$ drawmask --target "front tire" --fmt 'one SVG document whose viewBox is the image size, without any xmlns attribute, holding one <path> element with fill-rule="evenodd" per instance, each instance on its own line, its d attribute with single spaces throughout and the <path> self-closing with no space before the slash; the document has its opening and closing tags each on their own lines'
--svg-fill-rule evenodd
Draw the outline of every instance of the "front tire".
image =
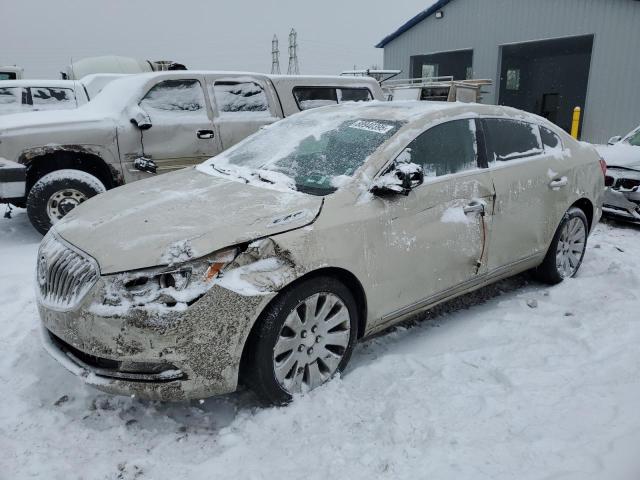
<svg viewBox="0 0 640 480">
<path fill-rule="evenodd" d="M 586 250 L 588 233 L 588 222 L 585 214 L 580 208 L 572 207 L 567 211 L 558 227 L 548 251 L 542 264 L 535 269 L 534 273 L 537 278 L 545 283 L 556 284 L 567 278 L 574 277 L 580 267 Z"/>
<path fill-rule="evenodd" d="M 357 339 L 358 311 L 354 297 L 345 285 L 332 277 L 315 277 L 304 281 L 281 293 L 264 313 L 251 338 L 245 371 L 247 384 L 264 403 L 280 405 L 290 402 L 293 395 L 311 390 L 325 383 L 346 367 Z"/>
<path fill-rule="evenodd" d="M 102 182 L 94 176 L 83 171 L 70 169 L 63 169 L 46 174 L 37 181 L 29 192 L 26 204 L 28 217 L 33 226 L 43 235 L 58 221 L 74 208 L 88 199 L 107 190 Z"/>
</svg>

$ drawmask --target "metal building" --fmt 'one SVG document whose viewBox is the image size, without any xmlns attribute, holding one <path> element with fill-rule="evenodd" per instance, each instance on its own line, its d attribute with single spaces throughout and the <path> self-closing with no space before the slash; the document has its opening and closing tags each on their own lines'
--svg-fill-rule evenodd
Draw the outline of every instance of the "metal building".
<svg viewBox="0 0 640 480">
<path fill-rule="evenodd" d="M 493 86 L 483 101 L 516 107 L 544 116 L 569 131 L 573 107 L 580 106 L 583 110 L 581 138 L 593 142 L 603 142 L 613 135 L 625 133 L 640 124 L 640 0 L 439 0 L 383 39 L 376 47 L 384 49 L 384 68 L 401 69 L 405 78 L 452 75 L 457 79 L 472 78 L 493 79 Z"/>
</svg>

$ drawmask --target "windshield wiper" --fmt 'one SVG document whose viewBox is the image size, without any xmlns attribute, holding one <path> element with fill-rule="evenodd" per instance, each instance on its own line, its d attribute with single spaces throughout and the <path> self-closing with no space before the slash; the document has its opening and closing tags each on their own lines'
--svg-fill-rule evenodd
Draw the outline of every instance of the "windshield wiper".
<svg viewBox="0 0 640 480">
<path fill-rule="evenodd" d="M 230 176 L 238 178 L 242 180 L 246 183 L 248 184 L 250 180 L 236 172 L 232 172 L 231 170 L 226 170 L 216 166 L 215 163 L 212 163 L 212 168 L 217 172 L 227 176 Z"/>
</svg>

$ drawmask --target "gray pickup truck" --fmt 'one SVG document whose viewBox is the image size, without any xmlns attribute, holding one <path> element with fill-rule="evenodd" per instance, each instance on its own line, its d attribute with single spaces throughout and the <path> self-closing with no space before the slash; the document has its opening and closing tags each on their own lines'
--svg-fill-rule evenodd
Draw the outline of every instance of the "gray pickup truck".
<svg viewBox="0 0 640 480">
<path fill-rule="evenodd" d="M 113 81 L 89 103 L 74 110 L 5 115 L 0 120 L 0 201 L 26 208 L 31 223 L 43 234 L 69 211 L 92 196 L 117 186 L 161 173 L 197 164 L 228 148 L 263 127 L 305 109 L 352 101 L 383 100 L 383 92 L 374 79 L 319 76 L 276 76 L 253 73 L 178 71 L 132 75 Z"/>
</svg>

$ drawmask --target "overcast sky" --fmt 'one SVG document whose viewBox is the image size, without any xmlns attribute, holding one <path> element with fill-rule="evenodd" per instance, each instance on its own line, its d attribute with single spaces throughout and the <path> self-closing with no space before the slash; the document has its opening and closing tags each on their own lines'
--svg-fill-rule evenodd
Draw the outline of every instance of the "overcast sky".
<svg viewBox="0 0 640 480">
<path fill-rule="evenodd" d="M 286 73 L 288 62 L 288 32 L 294 26 L 298 32 L 300 71 L 304 74 L 336 74 L 355 65 L 362 69 L 375 64 L 382 66 L 382 51 L 373 47 L 379 40 L 430 4 L 432 0 L 403 0 L 396 2 L 385 0 L 325 0 L 312 2 L 303 0 L 239 0 L 233 1 L 189 0 L 0 0 L 1 25 L 0 30 L 0 64 L 16 64 L 25 68 L 25 76 L 35 78 L 56 78 L 70 60 L 99 55 L 114 54 L 146 59 L 170 59 L 186 64 L 189 68 L 230 70 L 271 71 L 271 40 L 275 32 L 280 40 L 280 61 L 282 73 Z"/>
</svg>

